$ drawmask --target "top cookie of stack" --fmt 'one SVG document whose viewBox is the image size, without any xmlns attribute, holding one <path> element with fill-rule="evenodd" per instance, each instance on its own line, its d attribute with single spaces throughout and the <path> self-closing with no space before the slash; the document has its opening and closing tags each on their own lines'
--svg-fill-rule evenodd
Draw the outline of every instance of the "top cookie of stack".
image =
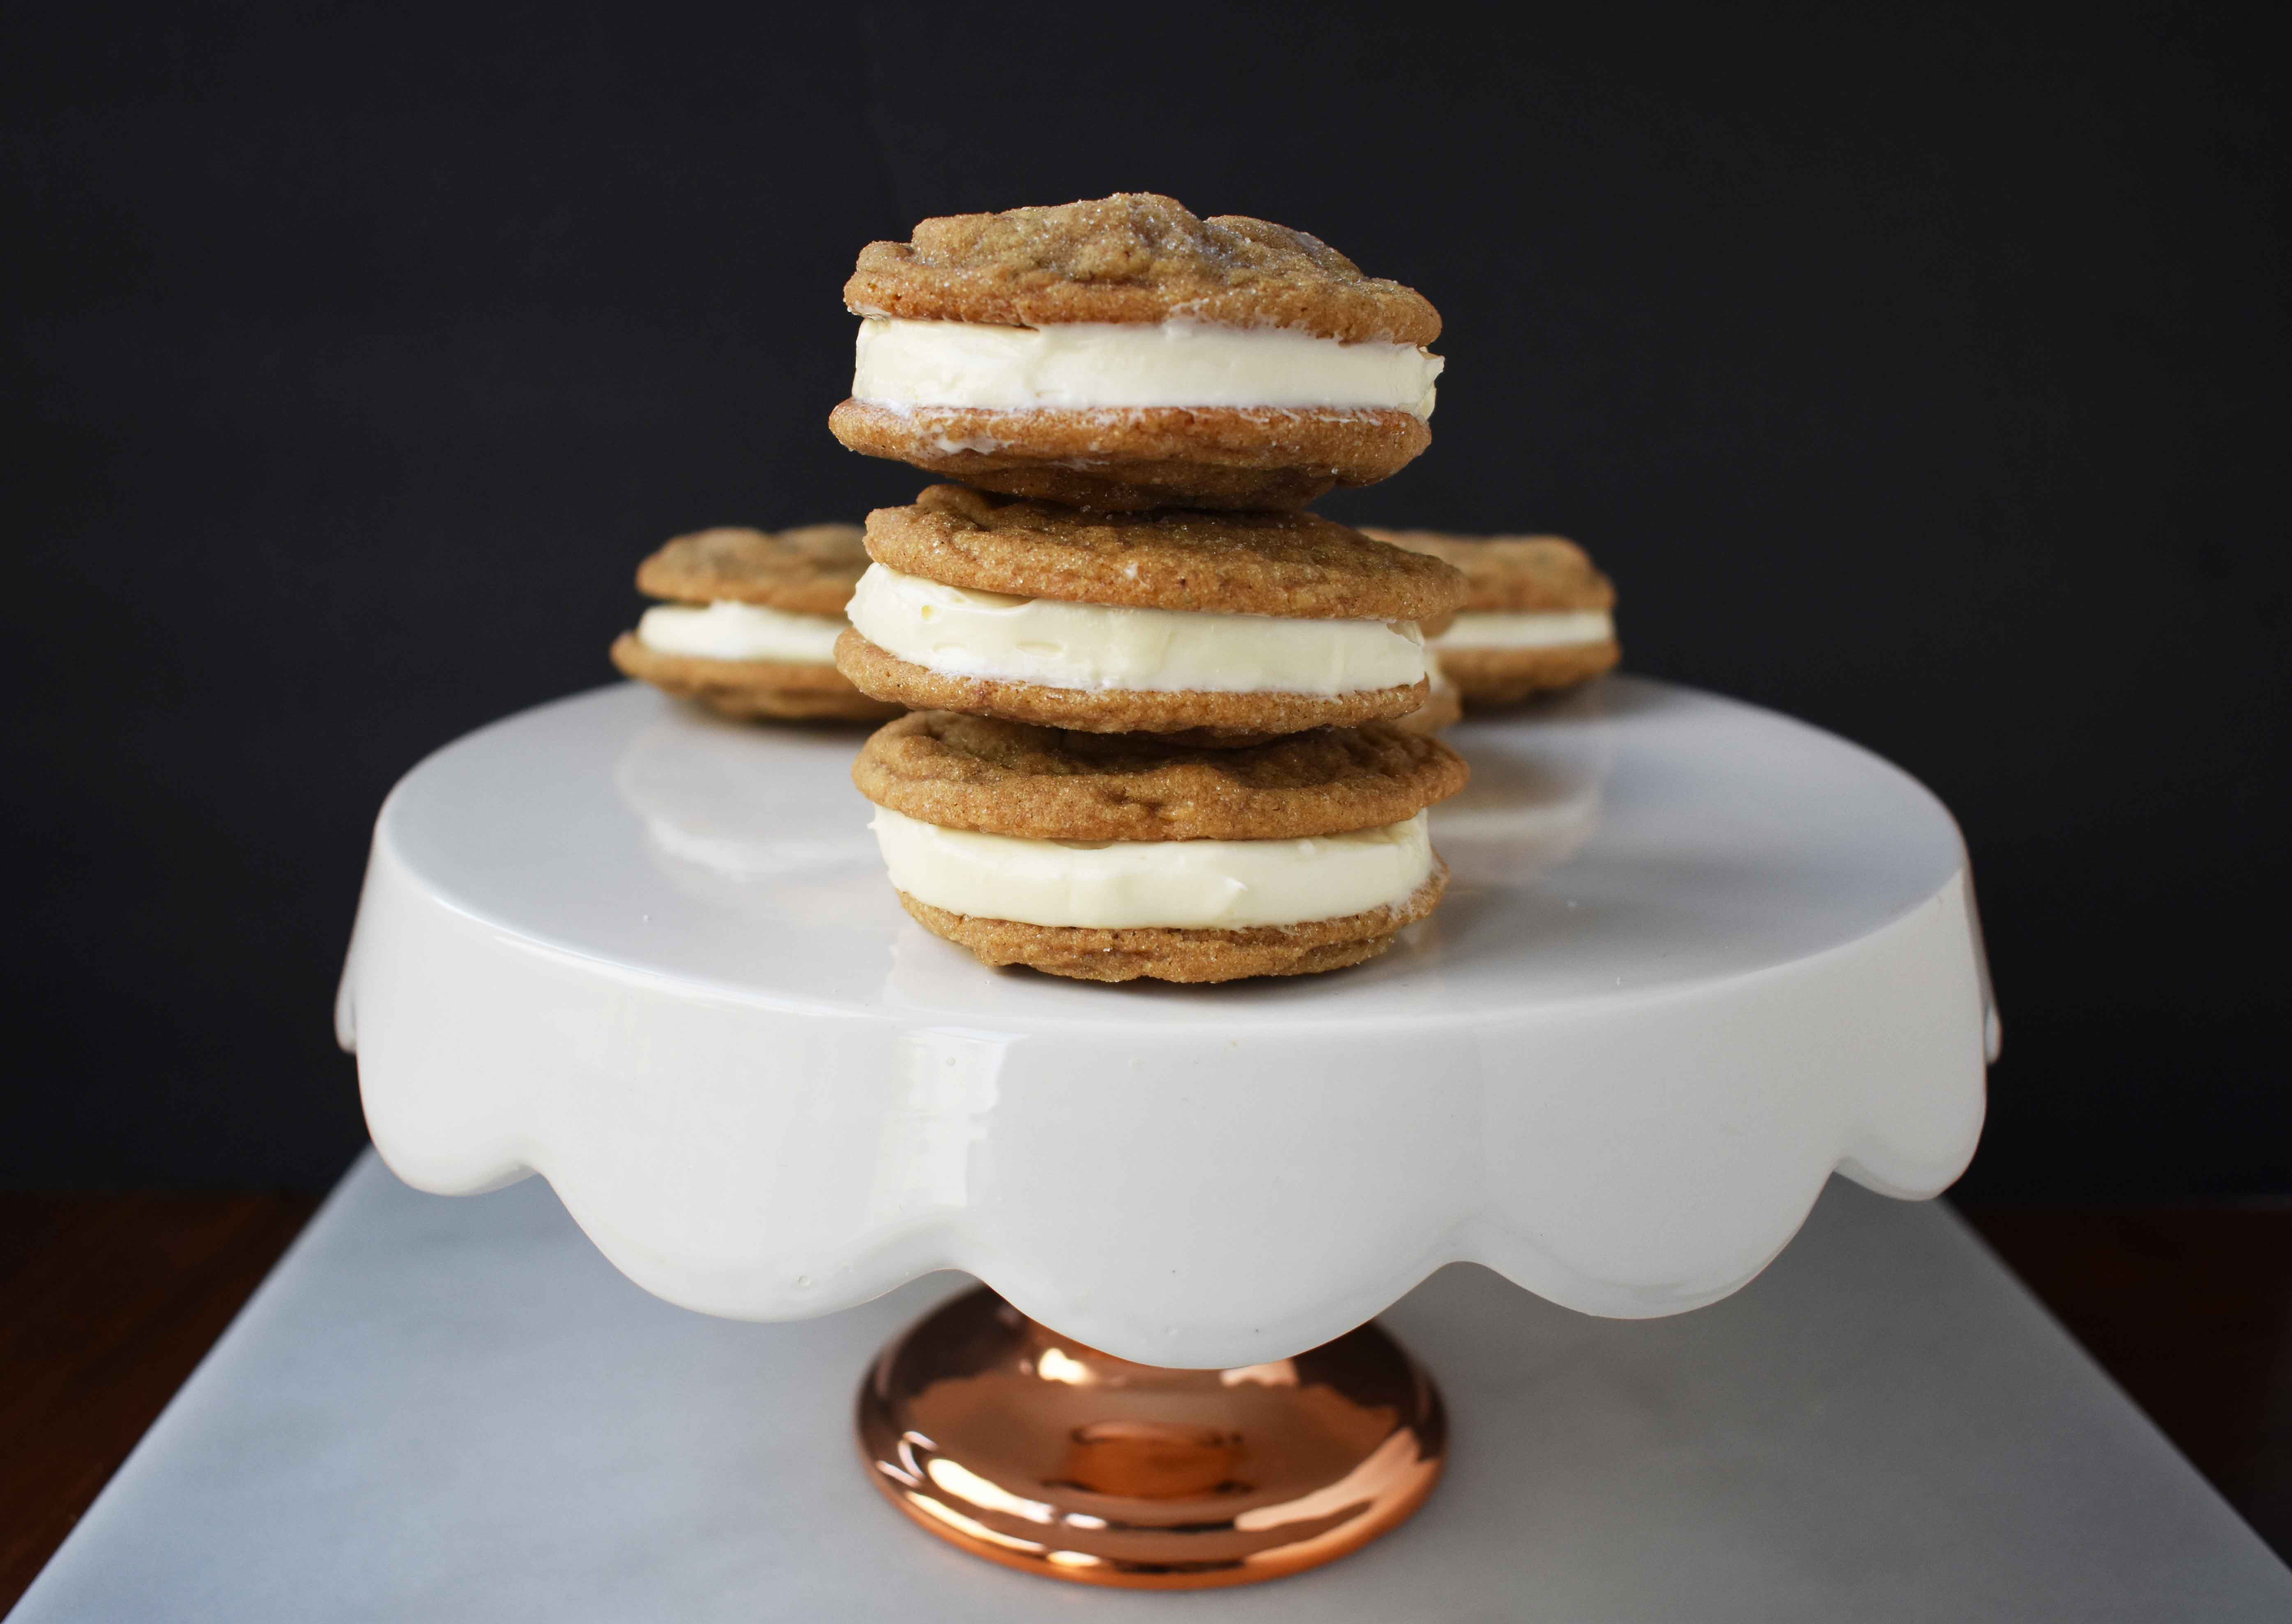
<svg viewBox="0 0 2292 1624">
<path fill-rule="evenodd" d="M 1399 471 L 1426 448 L 1441 359 L 1424 350 L 1440 334 L 1439 313 L 1415 290 L 1363 274 L 1352 262 L 1308 234 L 1245 216 L 1197 217 L 1170 198 L 1127 193 L 1100 200 L 923 221 L 908 243 L 870 243 L 844 289 L 846 306 L 862 318 L 852 396 L 833 412 L 830 428 L 846 446 L 998 492 L 1107 510 L 1163 507 L 1265 509 L 1301 507 L 1334 487 L 1373 484 Z"/>
<path fill-rule="evenodd" d="M 1244 217 L 1198 220 L 1170 198 L 1130 196 L 923 222 L 909 244 L 870 244 L 844 292 L 861 324 L 853 392 L 830 420 L 845 446 L 962 479 L 868 518 L 868 570 L 855 590 L 835 663 L 863 693 L 921 711 L 869 740 L 854 779 L 880 809 L 875 826 L 903 903 L 924 925 L 985 958 L 1085 979 L 1212 981 L 1329 970 L 1374 956 L 1438 902 L 1448 874 L 1426 840 L 1425 808 L 1462 788 L 1465 766 L 1444 744 L 1396 727 L 1428 694 L 1421 623 L 1449 618 L 1465 590 L 1455 568 L 1296 509 L 1335 485 L 1367 485 L 1396 472 L 1429 443 L 1438 313 L 1413 290 L 1374 278 L 1304 233 Z M 1086 813 L 1105 805 L 1136 813 L 1111 827 Z"/>
</svg>

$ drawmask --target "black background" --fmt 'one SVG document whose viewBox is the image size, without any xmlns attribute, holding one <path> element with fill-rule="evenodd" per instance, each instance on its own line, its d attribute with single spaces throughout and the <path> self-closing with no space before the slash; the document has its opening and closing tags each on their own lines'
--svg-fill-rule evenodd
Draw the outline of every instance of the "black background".
<svg viewBox="0 0 2292 1624">
<path fill-rule="evenodd" d="M 328 1012 L 374 812 L 391 781 L 434 746 L 512 709 L 609 678 L 603 647 L 634 616 L 634 562 L 674 530 L 854 516 L 924 481 L 838 449 L 823 422 L 848 381 L 851 325 L 836 295 L 858 246 L 931 214 L 1145 189 L 1300 226 L 1436 301 L 1449 359 L 1433 450 L 1391 484 L 1324 505 L 1341 518 L 1577 534 L 1620 582 L 1629 663 L 1794 711 L 1892 755 L 1946 798 L 1971 841 L 2009 1039 L 1969 1191 L 1988 1199 L 2122 1199 L 2292 1189 L 2286 1039 L 2285 191 L 2271 63 L 2253 17 L 2212 7 L 1525 9 L 829 6 L 699 22 L 659 9 L 15 7 L 0 66 L 8 330 L 4 954 L 14 998 L 0 1107 L 0 1183 L 326 1182 L 361 1142 L 351 1064 L 332 1048 Z"/>
</svg>

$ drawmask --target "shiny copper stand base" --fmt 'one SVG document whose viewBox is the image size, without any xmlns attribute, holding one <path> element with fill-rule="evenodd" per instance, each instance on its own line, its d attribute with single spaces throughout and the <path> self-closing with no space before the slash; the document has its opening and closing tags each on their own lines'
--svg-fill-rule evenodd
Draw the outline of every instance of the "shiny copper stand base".
<svg viewBox="0 0 2292 1624">
<path fill-rule="evenodd" d="M 1291 1360 L 1226 1370 L 1174 1369 L 1130 1362 L 1091 1349 L 1031 1321 L 984 1288 L 952 1300 L 886 1346 L 860 1391 L 857 1426 L 869 1477 L 895 1506 L 928 1531 L 973 1554 L 1012 1567 L 1082 1583 L 1142 1588 L 1201 1588 L 1276 1579 L 1336 1559 L 1399 1525 L 1420 1506 L 1440 1475 L 1447 1445 L 1442 1405 L 1427 1375 L 1390 1337 L 1371 1324 Z"/>
</svg>

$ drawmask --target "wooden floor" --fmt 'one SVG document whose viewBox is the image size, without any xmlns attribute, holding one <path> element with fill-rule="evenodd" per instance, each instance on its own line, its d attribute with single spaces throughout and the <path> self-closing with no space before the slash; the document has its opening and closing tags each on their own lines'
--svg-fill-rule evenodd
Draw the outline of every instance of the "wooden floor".
<svg viewBox="0 0 2292 1624">
<path fill-rule="evenodd" d="M 2292 1206 L 2111 1209 L 1976 1208 L 1964 1210 L 1995 1250 L 2280 1555 L 2292 1562 Z"/>
<path fill-rule="evenodd" d="M 314 1199 L 278 1193 L 0 1195 L 0 1612 L 12 1604 L 310 1216 Z M 2195 1463 L 2282 1553 L 2292 1554 L 2292 1207 L 2291 1208 L 1976 1209 L 1967 1215 L 2002 1256 Z"/>
<path fill-rule="evenodd" d="M 49 1195 L 0 1192 L 0 1611 L 11 1606 L 316 1208 L 311 1196 L 275 1193 Z"/>
</svg>

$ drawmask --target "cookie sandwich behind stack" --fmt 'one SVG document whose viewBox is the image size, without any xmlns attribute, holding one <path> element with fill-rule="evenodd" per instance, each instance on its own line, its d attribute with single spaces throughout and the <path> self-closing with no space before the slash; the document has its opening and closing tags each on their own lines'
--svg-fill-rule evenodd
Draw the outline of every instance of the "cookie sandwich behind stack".
<svg viewBox="0 0 2292 1624">
<path fill-rule="evenodd" d="M 1456 566 L 1467 580 L 1467 593 L 1454 620 L 1429 642 L 1441 671 L 1470 706 L 1500 706 L 1576 687 L 1615 667 L 1620 657 L 1614 624 L 1615 588 L 1577 543 L 1554 536 L 1469 537 L 1421 530 L 1370 530 L 1366 534 Z"/>
<path fill-rule="evenodd" d="M 869 569 L 855 593 L 836 663 L 863 693 L 920 708 L 871 739 L 854 772 L 903 905 L 925 926 L 982 958 L 1082 979 L 1208 982 L 1334 969 L 1372 957 L 1437 903 L 1448 877 L 1424 835 L 1424 808 L 1463 787 L 1465 766 L 1443 744 L 1396 727 L 1430 691 L 1419 623 L 1449 616 L 1465 590 L 1454 569 L 1295 509 L 1335 483 L 1368 483 L 1400 467 L 1427 442 L 1437 314 L 1413 291 L 1371 279 L 1313 239 L 1259 221 L 1199 221 L 1166 198 L 1136 197 L 924 223 L 911 245 L 871 245 L 846 292 L 863 325 L 854 393 L 832 421 L 846 445 L 968 478 L 868 518 Z"/>
<path fill-rule="evenodd" d="M 899 714 L 901 707 L 862 694 L 833 663 L 835 640 L 848 626 L 844 608 L 868 562 L 860 526 L 819 525 L 771 533 L 723 527 L 674 538 L 641 564 L 636 577 L 640 592 L 666 601 L 647 610 L 635 629 L 615 641 L 610 658 L 624 674 L 739 718 L 878 720 Z"/>
</svg>

